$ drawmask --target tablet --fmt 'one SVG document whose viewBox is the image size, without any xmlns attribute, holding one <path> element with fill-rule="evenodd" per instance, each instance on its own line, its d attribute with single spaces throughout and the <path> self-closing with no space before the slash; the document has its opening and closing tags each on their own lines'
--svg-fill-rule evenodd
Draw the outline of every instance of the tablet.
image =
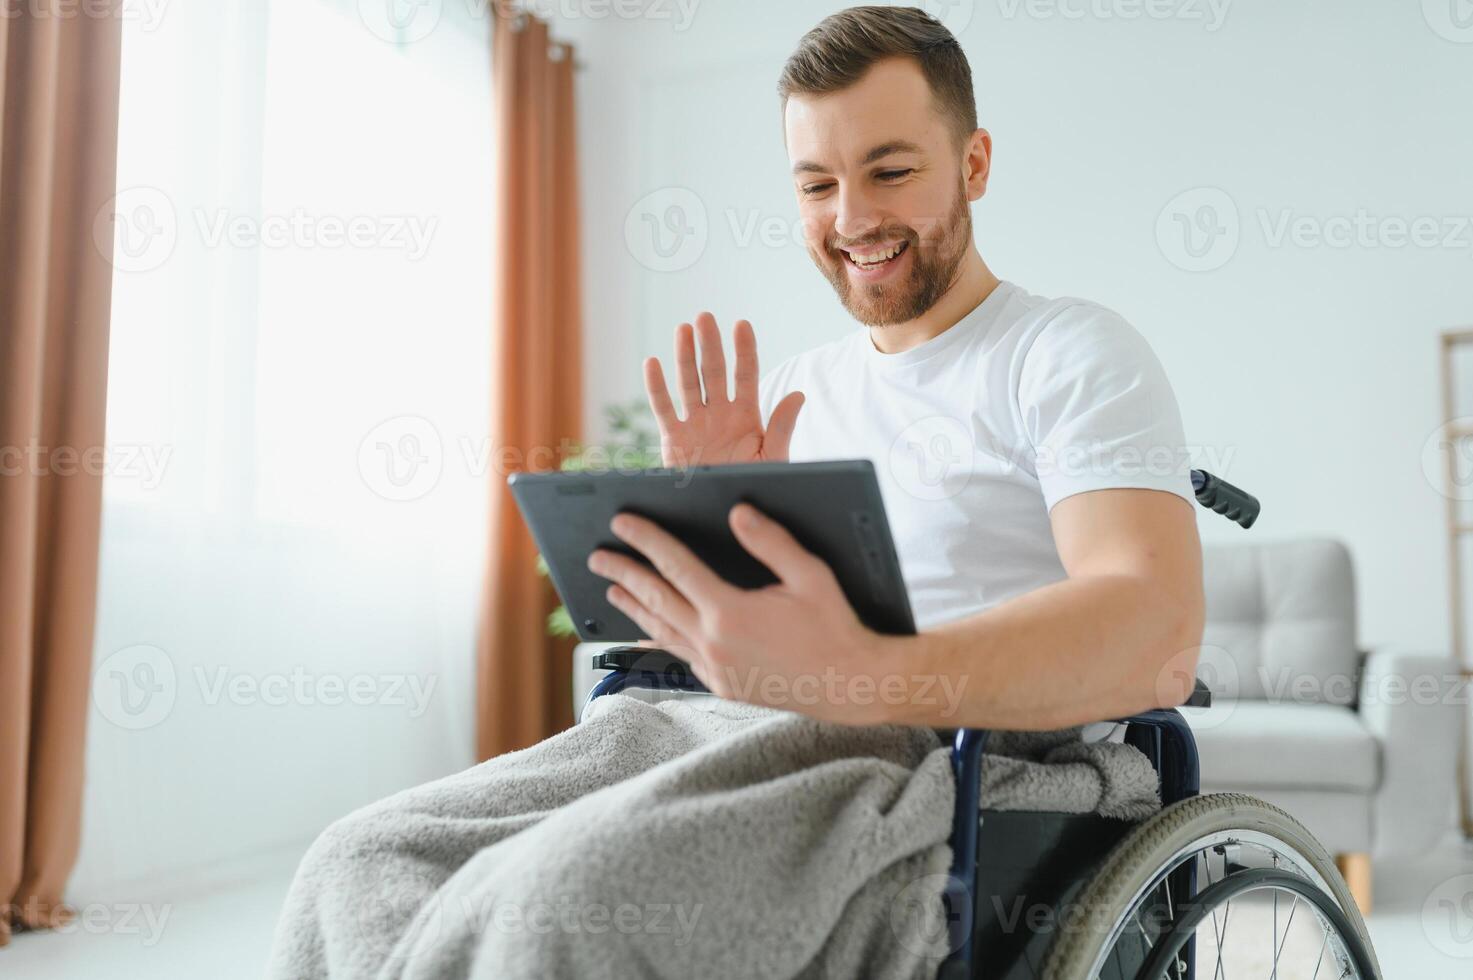
<svg viewBox="0 0 1473 980">
<path fill-rule="evenodd" d="M 580 638 L 590 641 L 628 641 L 650 638 L 641 628 L 607 601 L 605 594 L 610 582 L 585 566 L 590 553 L 601 546 L 649 562 L 610 532 L 610 521 L 619 512 L 628 511 L 650 519 L 669 531 L 725 580 L 741 588 L 756 588 L 776 582 L 776 577 L 739 544 L 729 528 L 728 513 L 737 502 L 748 502 L 787 528 L 801 544 L 827 562 L 862 623 L 884 634 L 913 634 L 916 628 L 873 465 L 868 459 L 795 463 L 775 462 L 615 472 L 572 471 L 512 474 L 507 481 Z"/>
</svg>

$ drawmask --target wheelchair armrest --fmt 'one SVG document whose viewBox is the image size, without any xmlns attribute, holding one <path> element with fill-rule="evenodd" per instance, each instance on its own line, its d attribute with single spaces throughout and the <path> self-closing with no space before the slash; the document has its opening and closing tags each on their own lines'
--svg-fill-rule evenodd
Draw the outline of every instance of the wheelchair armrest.
<svg viewBox="0 0 1473 980">
<path fill-rule="evenodd" d="M 593 655 L 592 664 L 595 669 L 618 670 L 644 670 L 662 673 L 672 670 L 684 673 L 689 673 L 687 663 L 669 652 L 659 648 L 625 645 L 608 648 Z"/>
<path fill-rule="evenodd" d="M 589 697 L 590 702 L 597 697 L 632 687 L 661 691 L 675 691 L 700 694 L 709 692 L 690 670 L 687 662 L 663 649 L 633 645 L 611 647 L 595 654 L 592 659 L 592 667 L 612 672 L 597 683 Z"/>
<path fill-rule="evenodd" d="M 1213 699 L 1212 692 L 1201 678 L 1196 678 L 1193 692 L 1182 705 L 1186 707 L 1207 708 L 1212 707 Z"/>
</svg>

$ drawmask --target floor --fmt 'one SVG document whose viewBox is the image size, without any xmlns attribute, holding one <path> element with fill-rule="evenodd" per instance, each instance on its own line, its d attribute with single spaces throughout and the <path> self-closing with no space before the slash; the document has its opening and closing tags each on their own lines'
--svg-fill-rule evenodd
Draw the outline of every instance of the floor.
<svg viewBox="0 0 1473 980">
<path fill-rule="evenodd" d="M 184 882 L 168 885 L 145 910 L 97 910 L 92 925 L 79 925 L 66 935 L 43 933 L 19 935 L 0 955 L 5 977 L 29 980 L 258 980 L 263 974 L 276 915 L 302 848 L 290 848 L 232 867 L 214 869 L 209 884 Z M 1473 976 L 1473 846 L 1451 836 L 1442 847 L 1416 862 L 1376 867 L 1375 909 L 1369 925 L 1386 980 L 1429 980 Z"/>
<path fill-rule="evenodd" d="M 264 976 L 274 924 L 293 872 L 306 844 L 211 868 L 205 877 L 195 875 L 143 889 L 127 889 L 141 907 L 82 907 L 83 914 L 67 933 L 24 933 L 14 936 L 10 947 L 0 951 L 0 975 L 19 980 L 259 980 Z"/>
</svg>

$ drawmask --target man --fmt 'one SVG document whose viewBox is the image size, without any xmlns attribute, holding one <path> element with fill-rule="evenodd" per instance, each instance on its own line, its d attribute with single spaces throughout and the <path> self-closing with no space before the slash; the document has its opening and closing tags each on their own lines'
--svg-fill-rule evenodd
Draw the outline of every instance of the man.
<svg viewBox="0 0 1473 980">
<path fill-rule="evenodd" d="M 759 591 L 733 589 L 655 524 L 623 514 L 614 532 L 653 561 L 655 570 L 603 549 L 589 556 L 617 604 L 725 699 L 702 711 L 612 697 L 597 701 L 574 730 L 356 811 L 324 831 L 302 862 L 283 911 L 272 956 L 271 976 L 921 976 L 936 971 L 938 937 L 893 921 L 905 901 L 938 907 L 953 795 L 945 750 L 929 728 L 1058 729 L 1183 701 L 1190 689 L 1202 623 L 1200 554 L 1176 401 L 1150 349 L 1120 317 L 1087 302 L 1042 300 L 994 277 L 973 245 L 969 205 L 986 190 L 992 141 L 977 125 L 968 63 L 950 33 L 919 10 L 868 6 L 833 15 L 805 37 L 782 73 L 783 127 L 811 254 L 861 328 L 784 364 L 759 383 L 753 328 L 737 322 L 732 393 L 716 322 L 707 314 L 676 329 L 676 370 L 686 417 L 677 416 L 657 360 L 646 362 L 646 383 L 670 464 L 865 456 L 875 460 L 920 634 L 883 638 L 862 627 L 826 567 L 776 524 L 745 506 L 730 514 L 735 536 L 782 580 Z"/>
<path fill-rule="evenodd" d="M 589 567 L 612 580 L 608 597 L 663 647 L 684 657 L 712 692 L 842 722 L 1014 729 L 1054 729 L 1181 703 L 1190 694 L 1203 620 L 1200 549 L 1178 408 L 1161 367 L 1142 338 L 1122 318 L 1092 303 L 1042 300 L 993 275 L 973 242 L 970 204 L 986 192 L 992 151 L 990 135 L 978 127 L 968 62 L 948 30 L 915 8 L 867 7 L 832 15 L 804 38 L 779 81 L 786 144 L 810 255 L 862 329 L 785 363 L 758 383 L 753 327 L 741 320 L 734 326 L 735 384 L 729 398 L 719 329 L 708 313 L 676 329 L 675 356 L 685 419 L 677 416 L 658 360 L 646 361 L 645 380 L 667 464 L 866 457 L 875 461 L 920 634 L 883 638 L 860 625 L 827 567 L 749 505 L 729 515 L 734 536 L 782 580 L 755 592 L 728 587 L 669 534 L 631 514 L 616 519 L 613 532 L 652 561 L 658 573 L 610 550 L 593 553 Z"/>
</svg>

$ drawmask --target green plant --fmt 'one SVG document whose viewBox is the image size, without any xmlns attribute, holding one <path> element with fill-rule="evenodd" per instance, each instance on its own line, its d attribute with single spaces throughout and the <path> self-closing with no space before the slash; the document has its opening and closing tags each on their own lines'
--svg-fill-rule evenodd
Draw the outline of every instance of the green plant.
<svg viewBox="0 0 1473 980">
<path fill-rule="evenodd" d="M 625 471 L 654 468 L 662 465 L 658 437 L 648 404 L 642 397 L 626 403 L 609 405 L 604 410 L 604 417 L 610 438 L 603 444 L 580 445 L 562 461 L 560 468 L 565 471 Z M 563 637 L 576 635 L 576 630 L 565 607 L 560 604 L 547 618 L 546 627 L 550 635 Z M 548 576 L 547 563 L 539 553 L 535 562 L 539 575 Z"/>
</svg>

